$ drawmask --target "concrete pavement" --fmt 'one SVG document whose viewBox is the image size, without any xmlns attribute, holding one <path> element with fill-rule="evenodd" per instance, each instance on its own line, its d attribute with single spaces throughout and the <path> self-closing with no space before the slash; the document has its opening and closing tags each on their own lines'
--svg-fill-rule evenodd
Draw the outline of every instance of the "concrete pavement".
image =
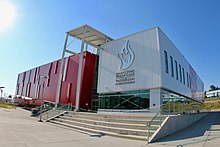
<svg viewBox="0 0 220 147">
<path fill-rule="evenodd" d="M 98 134 L 94 134 L 77 130 L 56 126 L 46 123 L 39 123 L 36 118 L 30 117 L 30 112 L 19 108 L 10 110 L 0 108 L 0 147 L 59 147 L 63 146 L 90 147 L 146 147 L 165 147 L 181 145 L 185 147 L 220 147 L 220 112 L 211 112 L 206 116 L 197 122 L 185 129 L 167 137 L 160 140 L 159 142 L 150 144 L 149 145 L 142 141 L 138 141 L 107 136 L 101 136 Z"/>
<path fill-rule="evenodd" d="M 121 147 L 140 147 L 146 145 L 146 142 L 119 138 L 107 136 L 102 136 L 95 134 L 80 131 L 72 129 L 55 126 L 47 123 L 42 123 L 38 122 L 36 118 L 30 117 L 30 112 L 19 108 L 10 110 L 8 109 L 0 109 L 0 147 L 60 147 L 64 146 L 81 147 L 112 147 L 112 146 L 116 147 L 120 146 Z"/>
</svg>

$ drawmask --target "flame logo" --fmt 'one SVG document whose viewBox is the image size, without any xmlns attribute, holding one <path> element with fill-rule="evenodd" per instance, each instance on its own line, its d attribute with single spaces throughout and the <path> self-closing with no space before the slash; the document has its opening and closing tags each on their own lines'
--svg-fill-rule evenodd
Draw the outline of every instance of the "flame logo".
<svg viewBox="0 0 220 147">
<path fill-rule="evenodd" d="M 132 65 L 133 62 L 135 57 L 134 53 L 131 48 L 129 43 L 129 39 L 123 46 L 120 53 L 118 55 L 119 60 L 120 64 L 120 65 L 119 69 L 124 70 L 128 68 Z"/>
</svg>

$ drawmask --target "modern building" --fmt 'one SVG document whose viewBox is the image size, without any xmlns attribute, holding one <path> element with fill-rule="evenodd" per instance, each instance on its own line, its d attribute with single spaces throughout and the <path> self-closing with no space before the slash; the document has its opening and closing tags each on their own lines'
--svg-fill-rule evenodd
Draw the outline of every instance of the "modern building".
<svg viewBox="0 0 220 147">
<path fill-rule="evenodd" d="M 204 97 L 204 84 L 192 67 L 176 47 L 162 31 L 159 27 L 156 27 L 115 40 L 87 25 L 68 31 L 62 56 L 62 59 L 22 73 L 18 77 L 16 95 L 39 99 L 43 96 L 44 101 L 51 102 L 58 104 L 64 104 L 71 103 L 76 109 L 83 108 L 87 108 L 100 111 L 126 111 L 137 110 L 158 111 L 164 103 L 172 101 L 192 102 L 196 103 L 201 101 Z M 68 36 L 82 40 L 80 55 L 67 49 Z M 89 45 L 99 50 L 97 55 L 88 52 L 87 49 Z M 41 75 L 47 75 L 46 84 L 43 91 L 42 87 L 44 79 L 35 80 Z M 74 55 L 64 59 L 65 51 Z M 84 43 L 86 47 L 85 51 Z"/>
<path fill-rule="evenodd" d="M 218 89 L 214 90 L 206 91 L 205 94 L 206 97 L 209 98 L 219 97 L 220 95 L 220 89 Z"/>
<path fill-rule="evenodd" d="M 99 110 L 110 111 L 117 109 L 145 109 L 156 110 L 168 101 L 201 101 L 204 97 L 204 84 L 195 71 L 178 49 L 161 30 L 158 26 L 150 29 L 143 31 L 106 43 L 101 46 L 103 48 L 100 55 L 98 79 L 99 106 Z"/>
</svg>

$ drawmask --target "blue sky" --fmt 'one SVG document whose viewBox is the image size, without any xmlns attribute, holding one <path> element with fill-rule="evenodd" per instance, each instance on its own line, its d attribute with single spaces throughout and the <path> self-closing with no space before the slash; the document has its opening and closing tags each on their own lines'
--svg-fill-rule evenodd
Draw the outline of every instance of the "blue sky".
<svg viewBox="0 0 220 147">
<path fill-rule="evenodd" d="M 65 36 L 65 32 L 81 25 L 88 24 L 115 39 L 155 26 L 159 26 L 174 43 L 179 49 L 194 68 L 204 82 L 206 91 L 212 83 L 219 87 L 220 77 L 219 59 L 220 51 L 219 38 L 220 30 L 220 1 L 216 0 L 127 0 L 61 0 L 7 0 L 14 5 L 16 12 L 16 17 L 13 24 L 0 32 L 0 86 L 5 86 L 5 93 L 14 94 L 17 78 L 17 74 L 32 68 L 49 62 L 57 59 L 61 57 Z"/>
</svg>

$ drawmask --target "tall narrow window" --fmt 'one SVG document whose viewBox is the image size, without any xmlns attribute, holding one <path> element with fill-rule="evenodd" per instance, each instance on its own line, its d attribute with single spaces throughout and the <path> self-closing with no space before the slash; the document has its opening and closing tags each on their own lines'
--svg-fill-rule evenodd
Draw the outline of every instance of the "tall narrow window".
<svg viewBox="0 0 220 147">
<path fill-rule="evenodd" d="M 176 73 L 176 80 L 178 80 L 178 65 L 176 59 L 175 61 Z"/>
<path fill-rule="evenodd" d="M 189 86 L 191 89 L 191 76 L 189 74 Z"/>
<path fill-rule="evenodd" d="M 180 79 L 181 84 L 182 82 L 182 74 L 181 69 L 181 65 L 179 63 L 179 67 Z"/>
<path fill-rule="evenodd" d="M 165 63 L 165 68 L 167 74 L 168 72 L 168 56 L 166 51 L 164 50 Z"/>
<path fill-rule="evenodd" d="M 170 56 L 170 60 L 171 68 L 171 74 L 173 78 L 174 76 L 174 71 L 173 62 L 173 58 L 174 57 Z"/>
<path fill-rule="evenodd" d="M 187 71 L 187 87 L 189 87 L 189 75 Z"/>
<path fill-rule="evenodd" d="M 33 83 L 35 83 L 36 79 L 37 72 L 37 68 L 35 68 L 34 77 Z"/>
<path fill-rule="evenodd" d="M 39 79 L 40 69 L 42 68 L 38 67 L 37 70 L 36 78 L 37 80 L 37 84 L 39 84 L 40 80 Z"/>
<path fill-rule="evenodd" d="M 58 61 L 56 61 L 55 64 L 54 70 L 54 74 L 58 73 L 57 72 L 58 65 Z"/>
<path fill-rule="evenodd" d="M 18 82 L 17 87 L 16 94 L 19 95 L 19 88 L 20 84 Z"/>
<path fill-rule="evenodd" d="M 51 63 L 49 64 L 48 73 L 48 77 L 50 77 L 52 68 L 53 63 Z"/>
<path fill-rule="evenodd" d="M 53 63 L 50 63 L 48 70 L 48 74 L 46 86 L 49 87 L 51 74 L 52 67 Z"/>
<path fill-rule="evenodd" d="M 25 71 L 23 74 L 22 82 L 24 82 L 25 81 L 26 73 Z"/>
<path fill-rule="evenodd" d="M 185 86 L 185 73 L 184 68 L 182 68 L 183 76 L 183 83 Z"/>
</svg>

